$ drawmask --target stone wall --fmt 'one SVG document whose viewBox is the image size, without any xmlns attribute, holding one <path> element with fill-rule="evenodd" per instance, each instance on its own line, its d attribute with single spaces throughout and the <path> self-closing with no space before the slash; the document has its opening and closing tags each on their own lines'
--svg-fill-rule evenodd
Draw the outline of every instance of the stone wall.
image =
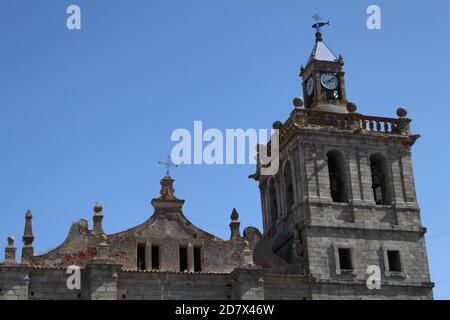
<svg viewBox="0 0 450 320">
<path fill-rule="evenodd" d="M 307 300 L 311 299 L 311 289 L 309 279 L 299 276 L 289 276 L 271 275 L 267 275 L 264 279 L 264 298 L 268 300 Z"/>
<path fill-rule="evenodd" d="M 0 300 L 24 300 L 28 299 L 28 291 L 30 278 L 29 275 L 31 269 L 24 266 L 7 265 L 3 266 L 0 266 Z"/>
<path fill-rule="evenodd" d="M 182 299 L 205 300 L 210 300 L 215 299 L 226 300 L 231 298 L 231 282 L 228 274 L 191 274 L 159 272 L 145 272 L 123 271 L 119 274 L 118 285 L 118 300 L 177 300 Z"/>
<path fill-rule="evenodd" d="M 413 286 L 409 287 L 392 285 L 380 290 L 368 290 L 365 283 L 343 285 L 338 283 L 315 283 L 312 288 L 312 298 L 315 300 L 429 300 L 433 299 L 432 288 L 424 286 Z"/>
<path fill-rule="evenodd" d="M 81 298 L 81 290 L 69 290 L 67 287 L 67 280 L 69 276 L 66 272 L 66 269 L 49 269 L 34 269 L 30 274 L 30 279 L 28 299 L 33 300 L 75 300 Z"/>
<path fill-rule="evenodd" d="M 117 270 L 118 265 L 99 261 L 88 265 L 81 270 L 82 282 L 81 290 L 69 290 L 66 285 L 69 276 L 64 269 L 40 268 L 34 268 L 18 265 L 12 266 L 0 265 L 0 300 L 98 300 L 209 300 L 264 300 L 350 299 L 432 299 L 432 287 L 428 284 L 406 284 L 400 285 L 383 279 L 381 290 L 368 290 L 363 279 L 359 278 L 351 283 L 341 279 L 317 279 L 296 275 L 269 274 L 269 270 L 258 268 L 236 269 L 231 274 L 223 273 L 182 273 Z"/>
</svg>

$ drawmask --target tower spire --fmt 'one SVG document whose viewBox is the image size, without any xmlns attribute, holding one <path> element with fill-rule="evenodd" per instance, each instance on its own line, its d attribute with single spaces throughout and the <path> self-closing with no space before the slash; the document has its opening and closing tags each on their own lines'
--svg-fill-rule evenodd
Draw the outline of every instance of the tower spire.
<svg viewBox="0 0 450 320">
<path fill-rule="evenodd" d="M 233 240 L 238 240 L 240 237 L 240 228 L 239 215 L 236 209 L 233 209 L 233 210 L 230 217 L 231 219 L 230 225 L 231 235 L 230 239 Z"/>
<path fill-rule="evenodd" d="M 33 245 L 34 237 L 32 227 L 32 214 L 30 210 L 27 210 L 25 217 L 26 222 L 25 223 L 24 234 L 22 240 L 23 240 L 22 257 L 22 263 L 27 264 L 31 263 L 31 260 L 34 255 L 34 249 L 32 243 Z"/>
</svg>

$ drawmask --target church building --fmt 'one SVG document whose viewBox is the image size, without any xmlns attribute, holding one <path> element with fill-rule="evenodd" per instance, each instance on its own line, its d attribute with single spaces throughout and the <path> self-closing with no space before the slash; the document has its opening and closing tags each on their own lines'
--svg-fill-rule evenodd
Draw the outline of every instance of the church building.
<svg viewBox="0 0 450 320">
<path fill-rule="evenodd" d="M 26 212 L 21 257 L 17 258 L 14 237 L 8 237 L 4 260 L 0 265 L 0 300 L 49 299 L 85 300 L 208 299 L 234 300 L 253 299 L 433 299 L 433 295 L 425 243 L 426 228 L 422 227 L 414 183 L 411 149 L 420 135 L 412 134 L 406 108 L 398 108 L 396 118 L 364 115 L 358 112 L 356 104 L 348 101 L 343 57 L 335 55 L 324 42 L 321 32 L 317 27 L 314 48 L 306 64 L 300 71 L 303 98 L 294 98 L 292 110 L 285 121 L 274 121 L 273 126 L 279 133 L 279 146 L 273 150 L 271 141 L 266 145 L 271 152 L 279 152 L 279 171 L 275 175 L 264 176 L 260 162 L 251 177 L 259 185 L 263 231 L 250 226 L 241 231 L 238 211 L 232 210 L 230 217 L 230 239 L 221 239 L 197 227 L 189 221 L 189 213 L 183 213 L 183 201 L 175 194 L 174 181 L 169 174 L 162 179 L 160 195 L 151 201 L 154 211 L 147 221 L 131 229 L 107 235 L 102 227 L 107 221 L 107 213 L 99 202 L 93 209 L 92 224 L 83 219 L 73 223 L 65 241 L 55 249 L 41 255 L 35 255 L 33 245 L 32 212 Z M 73 288 L 68 284 L 70 266 L 79 268 L 81 286 Z"/>
</svg>

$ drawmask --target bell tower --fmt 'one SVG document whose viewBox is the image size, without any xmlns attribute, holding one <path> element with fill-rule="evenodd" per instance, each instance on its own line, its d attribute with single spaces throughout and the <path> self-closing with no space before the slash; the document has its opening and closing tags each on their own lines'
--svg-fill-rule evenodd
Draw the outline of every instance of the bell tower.
<svg viewBox="0 0 450 320">
<path fill-rule="evenodd" d="M 412 147 L 420 136 L 412 133 L 406 109 L 402 107 L 397 109 L 397 117 L 384 117 L 360 114 L 356 105 L 347 100 L 342 57 L 337 58 L 323 41 L 320 28 L 329 23 L 317 22 L 314 48 L 306 66 L 301 68 L 302 85 L 304 98 L 294 98 L 294 107 L 286 121 L 274 121 L 273 128 L 279 132 L 279 148 L 273 148 L 271 140 L 267 149 L 279 151 L 279 171 L 272 175 L 264 175 L 261 164 L 257 164 L 256 173 L 250 176 L 259 183 L 264 231 L 263 238 L 255 250 L 254 258 L 268 268 L 276 268 L 276 272 L 293 273 L 305 277 L 313 299 L 432 299 L 432 284 L 430 277 L 425 242 L 426 229 L 422 226 L 416 194 L 412 162 Z M 369 270 L 380 270 L 380 289 L 372 290 L 366 285 Z"/>
<path fill-rule="evenodd" d="M 315 110 L 345 113 L 347 112 L 346 106 L 348 102 L 345 87 L 345 74 L 343 70 L 344 61 L 342 56 L 336 57 L 334 53 L 328 48 L 323 39 L 320 27 L 328 23 L 318 23 L 312 27 L 316 28 L 315 41 L 315 45 L 305 67 L 301 66 L 300 75 L 302 79 L 303 94 L 306 108 Z"/>
</svg>

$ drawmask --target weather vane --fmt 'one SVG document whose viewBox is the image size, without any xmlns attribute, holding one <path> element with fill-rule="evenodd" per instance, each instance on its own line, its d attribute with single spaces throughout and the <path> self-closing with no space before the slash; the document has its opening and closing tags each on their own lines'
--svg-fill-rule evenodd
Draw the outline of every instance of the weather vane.
<svg viewBox="0 0 450 320">
<path fill-rule="evenodd" d="M 159 161 L 158 164 L 166 166 L 166 175 L 169 176 L 170 176 L 170 169 L 173 167 L 178 167 L 171 159 L 170 155 L 169 155 L 166 162 Z"/>
<path fill-rule="evenodd" d="M 330 25 L 330 21 L 326 22 L 319 22 L 323 19 L 317 14 L 316 13 L 313 17 L 314 20 L 316 20 L 316 22 L 313 26 L 312 24 L 312 28 L 316 29 L 317 32 L 321 32 L 321 30 L 320 28 L 326 25 Z"/>
</svg>

